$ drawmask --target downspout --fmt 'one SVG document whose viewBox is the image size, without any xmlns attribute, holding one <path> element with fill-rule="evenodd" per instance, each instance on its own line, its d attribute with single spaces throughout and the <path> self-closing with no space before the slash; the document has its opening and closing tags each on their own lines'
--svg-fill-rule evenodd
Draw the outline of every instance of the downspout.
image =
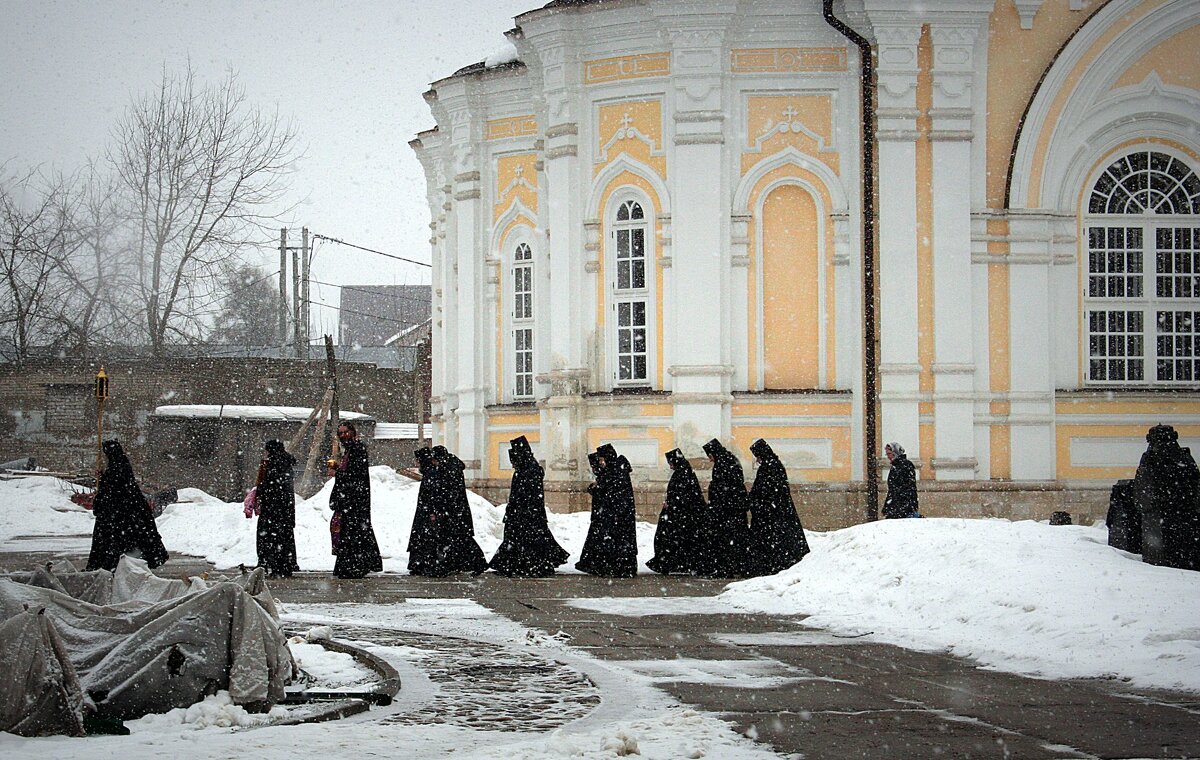
<svg viewBox="0 0 1200 760">
<path fill-rule="evenodd" d="M 861 65 L 862 132 L 863 306 L 864 351 L 863 386 L 864 451 L 866 468 L 866 520 L 878 520 L 879 487 L 878 400 L 877 328 L 876 245 L 876 111 L 875 107 L 876 79 L 873 52 L 870 42 L 834 15 L 833 0 L 823 0 L 823 16 L 826 22 L 858 47 Z"/>
</svg>

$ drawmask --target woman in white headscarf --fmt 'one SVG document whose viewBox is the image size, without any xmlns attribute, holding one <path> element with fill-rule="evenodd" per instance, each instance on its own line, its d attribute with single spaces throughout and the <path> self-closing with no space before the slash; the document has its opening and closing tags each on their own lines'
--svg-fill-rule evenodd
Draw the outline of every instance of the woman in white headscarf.
<svg viewBox="0 0 1200 760">
<path fill-rule="evenodd" d="M 907 518 L 920 517 L 918 506 L 918 496 L 914 466 L 907 458 L 903 447 L 897 441 L 886 444 L 885 453 L 891 464 L 887 482 L 888 488 L 883 510 L 884 518 Z"/>
</svg>

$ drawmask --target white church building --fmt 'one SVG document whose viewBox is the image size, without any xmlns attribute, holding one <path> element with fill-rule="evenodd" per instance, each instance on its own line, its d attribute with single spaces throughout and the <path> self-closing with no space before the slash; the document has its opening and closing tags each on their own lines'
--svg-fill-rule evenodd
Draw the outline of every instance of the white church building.
<svg viewBox="0 0 1200 760">
<path fill-rule="evenodd" d="M 717 437 L 741 456 L 751 479 L 749 443 L 765 437 L 787 465 L 805 525 L 833 528 L 865 519 L 872 475 L 886 476 L 883 443 L 898 440 L 918 467 L 924 513 L 1045 518 L 1052 509 L 1102 517 L 1111 483 L 1134 473 L 1150 425 L 1174 424 L 1186 446 L 1200 440 L 1200 1 L 1170 0 L 558 0 L 517 17 L 509 36 L 517 55 L 469 66 L 433 84 L 425 96 L 437 125 L 410 142 L 426 172 L 433 250 L 433 435 L 466 461 L 474 487 L 503 499 L 510 474 L 506 442 L 524 434 L 546 466 L 547 503 L 565 509 L 586 506 L 587 452 L 610 442 L 634 464 L 642 511 L 656 514 L 669 473 L 662 455 L 677 446 L 700 465 L 702 443 Z"/>
</svg>

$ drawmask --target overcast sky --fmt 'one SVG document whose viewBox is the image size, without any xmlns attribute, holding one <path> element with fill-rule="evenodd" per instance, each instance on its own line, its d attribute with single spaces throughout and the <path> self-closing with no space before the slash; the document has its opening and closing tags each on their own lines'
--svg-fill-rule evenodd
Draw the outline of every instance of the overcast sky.
<svg viewBox="0 0 1200 760">
<path fill-rule="evenodd" d="M 160 78 L 163 65 L 177 70 L 189 59 L 202 80 L 219 83 L 228 67 L 235 69 L 251 100 L 293 121 L 307 150 L 291 181 L 294 202 L 302 202 L 288 223 L 299 237 L 299 227 L 422 261 L 429 261 L 428 217 L 423 172 L 406 142 L 435 123 L 421 96 L 430 83 L 501 48 L 515 15 L 544 4 L 545 0 L 286 0 L 204 0 L 165 2 L 146 0 L 0 0 L 0 164 L 10 160 L 10 168 L 42 165 L 70 172 L 91 156 L 100 158 L 111 128 L 132 96 L 148 90 Z M 426 269 L 327 243 L 317 249 L 313 278 L 335 284 L 414 284 L 429 281 Z M 313 299 L 337 304 L 337 289 L 314 284 Z M 333 313 L 324 311 L 324 329 L 333 328 Z"/>
</svg>

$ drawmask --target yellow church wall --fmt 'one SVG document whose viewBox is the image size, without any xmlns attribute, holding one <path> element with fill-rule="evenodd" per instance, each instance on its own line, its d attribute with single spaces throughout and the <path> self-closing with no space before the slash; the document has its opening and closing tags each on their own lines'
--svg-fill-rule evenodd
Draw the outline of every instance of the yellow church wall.
<svg viewBox="0 0 1200 760">
<path fill-rule="evenodd" d="M 663 153 L 663 135 L 662 100 L 656 99 L 628 100 L 601 105 L 598 112 L 597 146 L 595 154 L 597 158 L 593 176 L 599 174 L 607 164 L 623 153 L 654 169 L 659 176 L 665 179 L 667 175 L 666 157 Z"/>
<path fill-rule="evenodd" d="M 919 368 L 919 391 L 927 399 L 935 392 L 935 384 L 932 369 L 935 357 L 934 278 L 933 170 L 932 119 L 930 113 L 933 103 L 933 45 L 929 25 L 923 25 L 917 49 L 916 105 L 918 112 L 916 126 L 919 136 L 915 150 L 916 210 L 915 239 L 917 279 L 917 352 Z M 936 430 L 931 422 L 921 421 L 919 425 L 920 451 L 923 459 L 930 460 L 936 456 Z M 930 401 L 920 401 L 917 412 L 922 420 L 931 419 L 934 413 L 934 404 Z M 937 478 L 932 468 L 926 478 Z"/>
<path fill-rule="evenodd" d="M 766 386 L 772 388 L 813 388 L 819 386 L 819 344 L 818 283 L 819 257 L 817 207 L 809 192 L 797 185 L 781 185 L 772 190 L 762 204 L 762 267 L 763 293 L 764 377 Z"/>
<path fill-rule="evenodd" d="M 1036 135 L 1028 135 L 1023 139 L 1033 139 L 1035 146 L 1029 180 L 1028 205 L 1034 209 L 1042 204 L 1041 193 L 1043 172 L 1049 146 L 1063 110 L 1073 91 L 1086 72 L 1127 29 L 1141 18 L 1171 0 L 1145 0 L 1135 8 L 1115 22 L 1091 44 L 1065 78 L 1064 83 L 1054 95 L 1041 131 Z M 989 70 L 996 70 L 989 60 Z"/>
<path fill-rule="evenodd" d="M 496 176 L 495 201 L 493 208 L 493 223 L 499 220 L 500 216 L 518 199 L 531 213 L 538 213 L 536 154 L 532 153 L 500 156 L 497 160 L 495 172 Z"/>
<path fill-rule="evenodd" d="M 618 427 L 592 427 L 587 430 L 588 447 L 592 451 L 605 442 L 614 441 L 654 440 L 658 447 L 658 460 L 662 458 L 667 452 L 675 448 L 674 435 L 674 430 L 670 426 Z"/>
<path fill-rule="evenodd" d="M 1197 66 L 1197 56 L 1200 49 L 1200 26 L 1193 26 L 1179 32 L 1156 46 L 1131 66 L 1116 82 L 1113 89 L 1140 84 L 1153 72 L 1166 84 L 1200 90 L 1200 66 Z"/>
<path fill-rule="evenodd" d="M 830 467 L 803 468 L 803 479 L 807 481 L 847 481 L 852 479 L 850 458 L 852 445 L 849 424 L 845 426 L 773 426 L 735 425 L 732 430 L 732 440 L 739 453 L 749 457 L 749 447 L 757 438 L 762 438 L 772 445 L 789 441 L 812 440 L 829 440 L 832 457 Z M 800 481 L 799 471 L 793 468 L 792 481 Z"/>
<path fill-rule="evenodd" d="M 536 117 L 532 115 L 524 115 L 514 117 L 491 120 L 485 123 L 485 139 L 489 141 L 517 137 L 535 135 L 538 131 L 538 127 Z"/>
<path fill-rule="evenodd" d="M 589 60 L 584 62 L 584 83 L 588 85 L 669 75 L 671 67 L 671 56 L 669 52 L 648 53 Z"/>
<path fill-rule="evenodd" d="M 735 49 L 731 50 L 730 69 L 733 73 L 770 73 L 816 71 L 835 72 L 848 70 L 847 49 L 834 47 L 835 48 L 769 48 Z"/>
<path fill-rule="evenodd" d="M 987 288 L 988 294 L 987 313 L 989 362 L 989 388 L 993 394 L 1006 395 L 1011 389 L 1010 308 L 1010 274 L 1007 264 L 988 264 L 987 269 Z M 990 428 L 990 476 L 994 479 L 1011 479 L 1011 427 L 1007 424 L 993 424 Z M 992 219 L 987 221 L 987 248 L 989 255 L 1004 255 L 1009 253 L 1009 222 L 1003 219 Z M 991 401 L 988 412 L 994 417 L 1006 419 L 1012 407 L 1009 401 Z"/>
<path fill-rule="evenodd" d="M 530 443 L 539 443 L 541 434 L 536 426 L 536 415 L 534 415 L 535 421 L 534 426 L 526 430 L 511 430 L 501 431 L 489 430 L 487 436 L 488 441 L 487 454 L 487 470 L 489 479 L 504 479 L 511 476 L 511 469 L 502 467 L 508 462 L 501 459 L 507 455 L 502 452 L 502 447 L 515 438 L 524 435 Z"/>
<path fill-rule="evenodd" d="M 773 95 L 769 96 L 749 96 L 746 100 L 746 141 L 741 159 L 741 169 L 743 177 L 764 156 L 772 155 L 787 147 L 791 147 L 826 164 L 834 174 L 840 174 L 840 155 L 830 148 L 833 140 L 833 103 L 830 95 Z"/>
<path fill-rule="evenodd" d="M 731 415 L 735 419 L 748 416 L 809 417 L 818 416 L 822 417 L 835 416 L 850 418 L 853 413 L 853 403 L 846 401 L 763 402 L 751 402 L 743 401 L 732 404 Z"/>
<path fill-rule="evenodd" d="M 1062 479 L 1091 479 L 1112 480 L 1132 477 L 1139 461 L 1134 457 L 1125 467 L 1108 466 L 1104 467 L 1079 465 L 1071 461 L 1071 444 L 1074 439 L 1100 439 L 1107 438 L 1143 441 L 1148 428 L 1160 421 L 1171 425 L 1173 420 L 1183 416 L 1200 416 L 1200 398 L 1119 398 L 1084 396 L 1075 398 L 1060 398 L 1055 401 L 1057 478 Z M 1181 437 L 1200 437 L 1200 425 L 1173 424 Z M 1122 422 L 1122 418 L 1137 417 L 1143 421 L 1134 423 Z"/>
<path fill-rule="evenodd" d="M 759 226 L 774 231 L 791 229 L 811 232 L 811 240 L 817 241 L 818 214 L 832 207 L 831 199 L 822 181 L 815 175 L 794 165 L 785 165 L 773 170 L 762 177 L 750 194 L 750 208 L 754 209 L 754 219 L 748 230 L 748 251 L 751 261 L 747 303 L 748 345 L 748 365 L 751 382 L 758 377 L 758 338 L 756 326 L 759 320 L 759 291 L 755 271 L 765 263 L 762 248 L 768 241 L 760 239 Z M 836 323 L 835 282 L 832 259 L 834 244 L 833 226 L 825 215 L 824 256 L 819 255 L 820 246 L 812 245 L 818 266 L 825 266 L 826 374 L 826 386 L 836 387 Z M 777 208 L 767 209 L 766 202 L 771 195 L 759 202 L 761 195 L 774 185 L 791 179 L 803 182 L 821 193 L 817 204 L 810 194 L 797 185 L 783 185 L 779 187 L 795 187 L 809 197 L 812 206 L 800 203 L 776 203 Z M 802 286 L 799 282 L 800 275 L 794 271 L 781 271 L 778 276 L 786 278 L 791 288 L 811 287 L 812 316 L 816 318 L 816 267 L 811 271 L 812 285 Z M 816 359 L 819 346 L 814 333 L 809 345 L 796 347 L 798 351 L 812 352 L 805 355 L 814 367 L 818 367 Z M 772 386 L 764 370 L 764 380 L 768 387 L 787 388 L 818 387 L 818 382 L 802 385 Z M 764 329 L 764 339 L 785 342 L 793 338 L 789 335 L 766 335 Z M 789 292 L 780 285 L 780 292 Z"/>
<path fill-rule="evenodd" d="M 1019 123 L 1041 77 L 1067 39 L 1079 28 L 1098 5 L 1097 0 L 1090 0 L 1081 11 L 1071 11 L 1067 0 L 1044 0 L 1035 18 L 1032 30 L 1022 29 L 1014 0 L 998 0 L 989 21 L 987 114 L 988 120 L 986 144 L 987 166 L 987 203 L 989 208 L 1002 208 L 1004 204 L 1005 183 Z"/>
</svg>

